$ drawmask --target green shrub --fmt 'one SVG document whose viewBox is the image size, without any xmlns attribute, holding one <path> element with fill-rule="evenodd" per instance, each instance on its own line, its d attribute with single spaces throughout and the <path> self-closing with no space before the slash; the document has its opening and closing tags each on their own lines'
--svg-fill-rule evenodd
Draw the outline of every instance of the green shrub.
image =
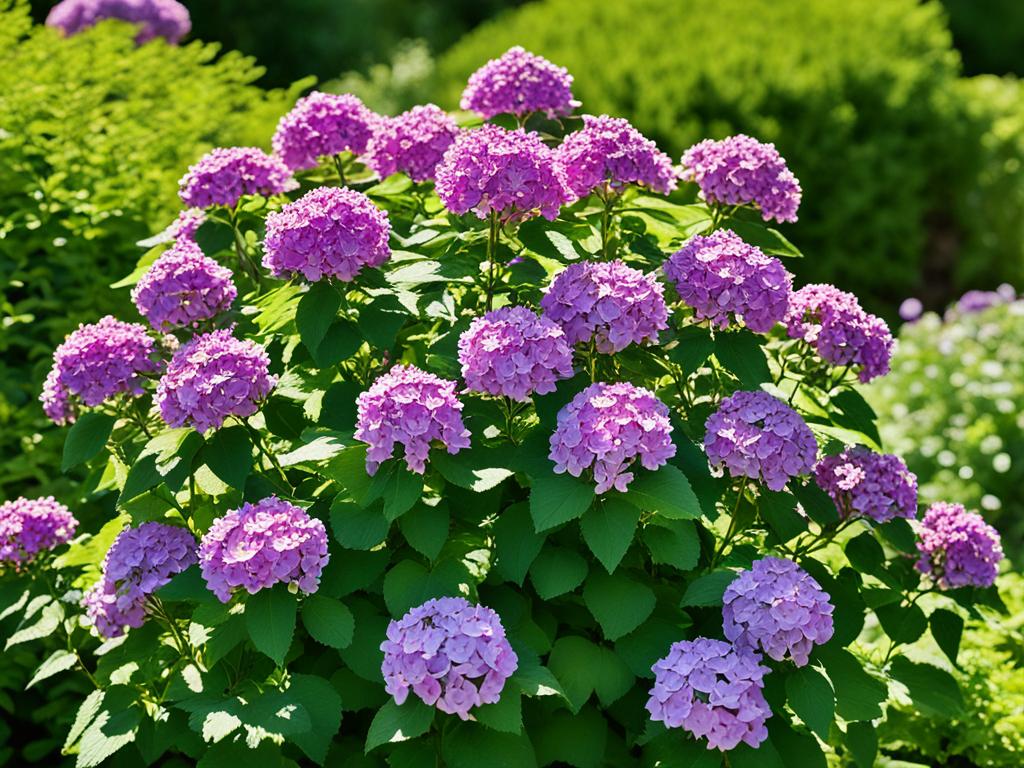
<svg viewBox="0 0 1024 768">
<path fill-rule="evenodd" d="M 971 74 L 993 73 L 998 74 L 1015 73 L 1019 75 L 1024 74 L 1024 5 L 1018 0 L 988 0 L 981 2 L 974 0 L 942 0 L 942 5 L 946 8 L 956 47 L 963 55 L 966 71 Z"/>
</svg>

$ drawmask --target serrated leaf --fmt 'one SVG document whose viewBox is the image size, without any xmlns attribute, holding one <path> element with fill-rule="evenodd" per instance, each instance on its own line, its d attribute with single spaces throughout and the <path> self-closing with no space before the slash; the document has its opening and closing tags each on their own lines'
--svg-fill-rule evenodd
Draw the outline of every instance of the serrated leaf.
<svg viewBox="0 0 1024 768">
<path fill-rule="evenodd" d="M 345 548 L 356 550 L 370 550 L 384 541 L 390 528 L 390 523 L 384 516 L 379 506 L 367 509 L 345 499 L 339 495 L 332 504 L 330 512 L 331 527 L 335 537 Z"/>
<path fill-rule="evenodd" d="M 608 573 L 614 572 L 633 540 L 640 514 L 639 509 L 614 497 L 599 500 L 588 509 L 581 519 L 580 524 L 583 539 Z"/>
<path fill-rule="evenodd" d="M 642 537 L 654 563 L 669 565 L 683 571 L 689 571 L 696 567 L 699 559 L 701 546 L 695 523 L 689 520 L 660 520 L 656 520 L 645 526 Z"/>
<path fill-rule="evenodd" d="M 272 659 L 278 666 L 282 666 L 293 638 L 296 620 L 296 597 L 290 594 L 284 585 L 278 584 L 271 588 L 265 588 L 247 598 L 245 613 L 246 626 L 253 645 L 260 651 Z"/>
<path fill-rule="evenodd" d="M 311 726 L 308 730 L 295 733 L 289 737 L 309 758 L 318 764 L 322 765 L 341 723 L 342 715 L 342 700 L 336 689 L 325 679 L 316 675 L 293 674 L 287 693 L 299 701 L 310 718 Z"/>
<path fill-rule="evenodd" d="M 594 499 L 594 490 L 592 486 L 567 474 L 552 475 L 532 479 L 530 493 L 530 511 L 536 532 L 543 532 L 582 516 L 591 505 Z"/>
<path fill-rule="evenodd" d="M 681 606 L 712 607 L 721 605 L 724 592 L 728 586 L 736 577 L 736 573 L 730 570 L 716 570 L 703 575 L 691 582 L 687 587 L 681 602 Z"/>
<path fill-rule="evenodd" d="M 508 733 L 519 734 L 523 729 L 522 706 L 522 698 L 519 691 L 504 689 L 497 703 L 476 707 L 473 711 L 474 717 L 482 724 L 495 730 Z"/>
<path fill-rule="evenodd" d="M 565 636 L 557 640 L 552 648 L 547 664 L 561 684 L 574 712 L 578 712 L 594 692 L 606 708 L 623 696 L 633 684 L 635 678 L 627 666 L 610 648 L 596 645 L 583 637 L 575 636 Z"/>
<path fill-rule="evenodd" d="M 844 739 L 858 768 L 874 768 L 878 750 L 878 739 L 875 727 L 870 722 L 862 721 L 848 723 Z"/>
<path fill-rule="evenodd" d="M 634 630 L 648 618 L 654 609 L 656 601 L 654 592 L 646 585 L 622 575 L 622 573 L 611 575 L 596 570 L 588 578 L 583 592 L 584 602 L 601 627 L 605 637 L 613 641 Z"/>
<path fill-rule="evenodd" d="M 837 714 L 849 721 L 872 720 L 882 715 L 880 704 L 886 700 L 888 693 L 886 684 L 867 673 L 859 661 L 846 649 L 821 646 L 816 652 L 825 669 L 835 692 Z"/>
<path fill-rule="evenodd" d="M 302 295 L 296 308 L 295 323 L 301 340 L 311 355 L 315 355 L 329 328 L 333 322 L 341 305 L 342 298 L 339 290 L 327 281 L 320 281 L 312 284 L 307 292 Z"/>
<path fill-rule="evenodd" d="M 415 549 L 430 560 L 436 559 L 448 538 L 450 526 L 450 516 L 447 504 L 442 502 L 432 506 L 425 504 L 419 504 L 399 519 L 399 526 L 408 543 Z"/>
<path fill-rule="evenodd" d="M 365 495 L 358 500 L 361 506 L 368 506 L 383 498 L 383 512 L 386 519 L 392 522 L 409 510 L 419 500 L 423 490 L 423 479 L 421 475 L 408 471 L 402 463 L 394 461 L 386 468 L 378 471 Z"/>
<path fill-rule="evenodd" d="M 824 741 L 828 741 L 828 734 L 834 718 L 835 698 L 831 685 L 814 667 L 805 666 L 788 675 L 785 685 L 788 704 L 807 726 Z"/>
<path fill-rule="evenodd" d="M 421 736 L 429 730 L 434 716 L 434 709 L 425 705 L 413 696 L 410 696 L 403 705 L 399 706 L 391 699 L 379 709 L 369 727 L 365 745 L 365 752 L 368 753 L 379 746 L 401 742 Z"/>
<path fill-rule="evenodd" d="M 232 426 L 218 429 L 208 440 L 202 451 L 201 460 L 216 477 L 232 488 L 243 489 L 253 466 L 252 447 L 250 438 L 244 426 Z"/>
<path fill-rule="evenodd" d="M 722 365 L 739 379 L 741 387 L 746 390 L 758 390 L 762 383 L 771 381 L 771 374 L 759 338 L 750 331 L 721 332 L 715 336 L 715 356 Z"/>
<path fill-rule="evenodd" d="M 495 569 L 505 579 L 521 586 L 529 569 L 544 545 L 545 535 L 536 533 L 526 504 L 514 504 L 503 511 L 494 525 L 496 560 Z"/>
<path fill-rule="evenodd" d="M 548 600 L 576 589 L 587 576 L 588 566 L 583 557 L 573 550 L 560 547 L 549 546 L 544 548 L 531 565 L 529 571 L 531 581 L 539 596 L 544 600 Z"/>
<path fill-rule="evenodd" d="M 347 606 L 335 599 L 317 594 L 312 594 L 304 600 L 302 608 L 302 618 L 304 626 L 313 638 L 324 645 L 336 648 L 346 648 L 351 644 L 354 631 L 354 616 Z"/>
<path fill-rule="evenodd" d="M 906 686 L 913 701 L 924 713 L 944 718 L 952 718 L 957 716 L 963 711 L 963 698 L 955 678 L 944 670 L 929 664 L 912 662 L 904 656 L 895 656 L 890 669 L 893 677 Z"/>
<path fill-rule="evenodd" d="M 699 502 L 688 480 L 681 470 L 671 464 L 665 464 L 656 471 L 641 473 L 631 483 L 623 499 L 643 510 L 653 512 L 670 519 L 698 519 L 702 514 Z"/>
<path fill-rule="evenodd" d="M 95 457 L 106 445 L 116 421 L 114 416 L 93 411 L 82 414 L 69 430 L 64 444 L 61 469 L 64 472 Z"/>
<path fill-rule="evenodd" d="M 63 650 L 56 650 L 45 660 L 38 666 L 29 682 L 26 686 L 26 690 L 32 687 L 36 684 L 55 675 L 74 667 L 77 662 L 77 657 L 71 651 Z"/>
</svg>

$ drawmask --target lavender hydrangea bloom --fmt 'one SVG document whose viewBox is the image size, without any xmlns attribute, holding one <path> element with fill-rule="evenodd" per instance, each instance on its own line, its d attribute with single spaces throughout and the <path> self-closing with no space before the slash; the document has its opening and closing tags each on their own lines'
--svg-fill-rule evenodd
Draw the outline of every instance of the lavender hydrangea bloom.
<svg viewBox="0 0 1024 768">
<path fill-rule="evenodd" d="M 51 9 L 46 20 L 46 26 L 59 29 L 67 36 L 72 36 L 106 19 L 117 19 L 138 25 L 139 30 L 135 40 L 140 45 L 157 37 L 163 37 L 170 45 L 175 45 L 192 30 L 190 16 L 186 7 L 175 0 L 63 0 Z"/>
<path fill-rule="evenodd" d="M 680 641 L 673 644 L 668 655 L 651 666 L 656 680 L 646 706 L 652 720 L 663 722 L 667 728 L 682 728 L 699 738 L 707 738 L 709 749 L 730 750 L 743 742 L 755 748 L 767 738 L 766 722 L 772 713 L 763 694 L 763 677 L 771 670 L 762 664 L 760 655 L 747 648 L 734 646 L 719 640 L 700 637 L 692 641 Z"/>
<path fill-rule="evenodd" d="M 573 79 L 566 69 L 555 65 L 546 59 L 531 53 L 515 45 L 499 58 L 490 60 L 470 76 L 460 102 L 461 109 L 475 111 L 487 119 L 500 114 L 527 115 L 534 112 L 542 113 L 551 118 L 569 115 L 580 103 L 573 98 L 571 90 Z"/>
<path fill-rule="evenodd" d="M 17 568 L 33 560 L 40 552 L 52 549 L 71 540 L 79 523 L 68 509 L 51 496 L 33 499 L 20 498 L 0 504 L 0 565 L 11 564 Z"/>
<path fill-rule="evenodd" d="M 404 459 L 409 470 L 422 475 L 432 442 L 439 441 L 451 455 L 470 446 L 470 432 L 465 428 L 461 414 L 463 406 L 456 396 L 456 382 L 444 379 L 411 366 L 397 365 L 374 381 L 370 388 L 357 397 L 357 427 L 354 438 L 368 444 L 366 468 L 370 475 L 375 474 L 381 463 L 394 455 L 396 442 L 404 447 Z"/>
<path fill-rule="evenodd" d="M 879 523 L 884 523 L 897 517 L 912 519 L 916 516 L 918 491 L 916 477 L 899 457 L 889 454 L 877 454 L 865 447 L 848 447 L 840 454 L 823 457 L 814 470 L 818 486 L 830 495 L 842 517 L 865 516 Z"/>
<path fill-rule="evenodd" d="M 103 638 L 121 637 L 127 627 L 138 628 L 145 622 L 147 597 L 169 582 L 173 576 L 183 571 L 198 561 L 196 541 L 190 532 L 183 528 L 156 522 L 146 522 L 135 528 L 129 528 L 120 533 L 110 548 L 104 560 L 101 578 L 82 598 L 88 619 Z"/>
<path fill-rule="evenodd" d="M 276 277 L 288 278 L 300 275 L 313 283 L 325 277 L 351 282 L 364 266 L 379 267 L 390 257 L 390 223 L 387 213 L 375 205 L 366 195 L 348 188 L 319 187 L 267 216 L 263 264 Z"/>
<path fill-rule="evenodd" d="M 372 135 L 377 116 L 354 95 L 313 92 L 298 100 L 291 111 L 281 118 L 272 140 L 273 151 L 292 171 L 316 168 L 320 158 L 339 154 L 348 151 L 358 155 L 364 152 Z"/>
<path fill-rule="evenodd" d="M 297 186 L 289 168 L 279 159 L 253 147 L 231 147 L 227 148 L 215 148 L 190 167 L 179 183 L 179 196 L 185 205 L 203 209 L 217 205 L 233 207 L 246 195 L 272 195 L 290 191 Z"/>
<path fill-rule="evenodd" d="M 605 354 L 619 352 L 632 343 L 658 343 L 658 332 L 667 328 L 668 312 L 661 285 L 652 274 L 647 274 L 628 266 L 619 259 L 609 262 L 577 262 L 570 265 L 557 275 L 541 302 L 544 315 L 562 326 L 570 345 L 594 340 L 598 351 Z"/>
<path fill-rule="evenodd" d="M 463 598 L 446 597 L 432 600 L 410 610 L 399 620 L 389 622 L 386 639 L 380 646 L 384 659 L 381 670 L 386 684 L 385 689 L 399 705 L 405 702 L 410 690 L 425 703 L 449 714 L 456 714 L 463 720 L 472 719 L 471 710 L 484 704 L 497 703 L 506 681 L 518 668 L 518 658 L 508 641 L 498 613 L 484 606 L 471 604 Z"/>
<path fill-rule="evenodd" d="M 672 428 L 668 408 L 652 392 L 625 382 L 612 384 L 594 383 L 575 396 L 557 415 L 557 426 L 551 437 L 549 458 L 555 463 L 554 471 L 559 474 L 566 472 L 577 478 L 588 468 L 592 468 L 596 494 L 601 494 L 613 488 L 624 493 L 634 476 L 629 470 L 637 458 L 644 469 L 655 470 L 675 455 L 676 449 L 671 439 Z"/>
<path fill-rule="evenodd" d="M 810 429 L 797 412 L 777 398 L 763 391 L 738 391 L 721 402 L 718 408 L 707 420 L 704 447 L 712 470 L 720 473 L 725 468 L 732 477 L 745 477 L 764 482 L 771 490 L 778 491 L 783 489 L 790 478 L 809 473 L 814 466 L 817 452 L 817 443 Z"/>
<path fill-rule="evenodd" d="M 416 183 L 434 179 L 437 166 L 459 133 L 459 128 L 450 116 L 434 104 L 428 104 L 415 107 L 393 118 L 383 118 L 378 121 L 367 147 L 365 161 L 382 179 L 400 171 L 406 173 Z"/>
<path fill-rule="evenodd" d="M 237 295 L 230 270 L 205 255 L 192 239 L 181 238 L 155 261 L 132 290 L 131 297 L 141 315 L 158 331 L 168 331 L 178 327 L 193 327 L 228 310 Z"/>
<path fill-rule="evenodd" d="M 924 306 L 920 299 L 915 297 L 911 297 L 904 300 L 900 305 L 898 312 L 900 318 L 906 322 L 914 322 L 920 318 L 924 310 Z"/>
<path fill-rule="evenodd" d="M 705 140 L 688 149 L 682 157 L 682 178 L 698 183 L 701 198 L 707 202 L 732 206 L 754 204 L 759 208 L 764 221 L 795 222 L 802 195 L 800 184 L 772 143 L 764 144 L 748 136 L 740 134 L 719 141 Z"/>
<path fill-rule="evenodd" d="M 960 504 L 937 502 L 928 509 L 920 526 L 917 547 L 921 555 L 915 567 L 929 576 L 943 589 L 952 589 L 969 586 L 985 588 L 991 586 L 996 580 L 999 562 L 1003 559 L 1000 534 L 977 513 L 969 512 Z"/>
<path fill-rule="evenodd" d="M 233 416 L 243 419 L 255 413 L 277 383 L 277 377 L 269 374 L 270 359 L 263 347 L 253 341 L 236 339 L 229 328 L 196 336 L 177 350 L 157 386 L 156 399 L 163 420 L 171 427 L 189 426 L 200 432 L 220 428 L 227 417 Z"/>
<path fill-rule="evenodd" d="M 745 242 L 731 230 L 721 229 L 708 236 L 694 235 L 664 263 L 664 273 L 675 285 L 681 299 L 694 310 L 698 319 L 707 319 L 717 328 L 727 328 L 732 318 L 740 317 L 748 328 L 759 333 L 766 333 L 786 317 L 792 290 L 792 277 L 779 259 L 765 255 L 760 249 Z"/>
<path fill-rule="evenodd" d="M 214 521 L 199 545 L 199 560 L 203 576 L 209 589 L 221 602 L 228 603 L 233 592 L 240 588 L 252 594 L 278 583 L 295 584 L 303 593 L 310 594 L 318 590 L 320 574 L 329 561 L 327 533 L 320 519 L 310 517 L 306 511 L 272 495 L 254 504 L 246 503 Z"/>
</svg>

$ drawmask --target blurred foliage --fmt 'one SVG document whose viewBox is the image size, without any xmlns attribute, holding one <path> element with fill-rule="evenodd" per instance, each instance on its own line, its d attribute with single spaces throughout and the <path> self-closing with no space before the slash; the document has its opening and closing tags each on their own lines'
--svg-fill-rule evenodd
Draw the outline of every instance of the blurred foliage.
<svg viewBox="0 0 1024 768">
<path fill-rule="evenodd" d="M 372 65 L 365 74 L 357 71 L 348 72 L 337 79 L 324 84 L 323 89 L 332 92 L 354 94 L 373 110 L 382 114 L 395 115 L 421 102 L 423 93 L 428 90 L 435 72 L 435 63 L 425 40 L 418 39 L 405 41 L 397 45 L 388 62 Z"/>
<path fill-rule="evenodd" d="M 997 74 L 1024 74 L 1024 4 L 1018 0 L 942 0 L 948 14 L 955 45 L 962 53 L 966 71 L 970 74 L 992 73 Z"/>
</svg>

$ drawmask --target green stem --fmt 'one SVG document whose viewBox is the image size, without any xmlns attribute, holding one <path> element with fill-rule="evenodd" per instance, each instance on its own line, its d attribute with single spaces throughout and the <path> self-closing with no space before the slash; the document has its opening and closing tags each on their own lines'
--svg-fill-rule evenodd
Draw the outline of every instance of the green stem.
<svg viewBox="0 0 1024 768">
<path fill-rule="evenodd" d="M 725 552 L 725 549 L 735 536 L 737 532 L 737 525 L 738 511 L 742 502 L 749 481 L 745 478 L 738 491 L 736 501 L 731 516 L 729 527 L 726 534 L 713 554 L 710 565 L 713 569 Z"/>
<path fill-rule="evenodd" d="M 496 281 L 495 272 L 497 253 L 497 247 L 499 235 L 499 226 L 498 215 L 496 211 L 492 211 L 490 216 L 487 249 L 488 271 L 486 286 L 486 309 L 489 313 L 493 308 L 493 297 Z"/>
<path fill-rule="evenodd" d="M 270 464 L 277 472 L 284 484 L 286 488 L 293 489 L 293 487 L 287 477 L 287 476 L 274 455 L 265 445 L 258 431 L 247 422 L 243 422 L 250 434 L 253 442 L 260 454 L 267 459 Z"/>
<path fill-rule="evenodd" d="M 335 154 L 333 157 L 333 161 L 342 186 L 347 186 L 347 182 L 344 170 L 344 163 L 340 154 Z"/>
<path fill-rule="evenodd" d="M 614 195 L 607 191 L 604 194 L 600 195 L 603 205 L 601 224 L 602 252 L 602 260 L 608 261 L 609 256 L 609 247 L 611 216 L 611 212 L 614 205 L 615 199 Z"/>
</svg>

